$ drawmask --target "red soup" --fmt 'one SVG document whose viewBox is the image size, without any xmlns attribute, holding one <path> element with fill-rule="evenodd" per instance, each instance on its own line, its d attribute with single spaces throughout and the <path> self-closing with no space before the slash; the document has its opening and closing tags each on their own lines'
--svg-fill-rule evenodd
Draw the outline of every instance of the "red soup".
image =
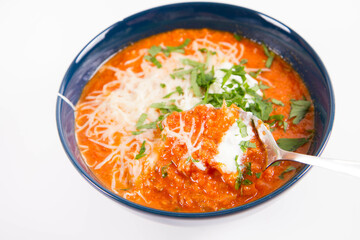
<svg viewBox="0 0 360 240">
<path fill-rule="evenodd" d="M 308 91 L 301 78 L 290 65 L 264 45 L 230 33 L 208 29 L 194 30 L 178 29 L 149 37 L 128 46 L 120 51 L 103 64 L 85 87 L 76 108 L 76 134 L 79 148 L 86 163 L 103 185 L 123 198 L 150 207 L 170 211 L 193 212 L 215 211 L 235 207 L 260 198 L 277 189 L 293 176 L 303 165 L 285 161 L 271 166 L 265 171 L 266 153 L 249 119 L 241 119 L 239 111 L 251 112 L 265 122 L 282 149 L 307 153 L 314 130 L 314 108 Z"/>
</svg>

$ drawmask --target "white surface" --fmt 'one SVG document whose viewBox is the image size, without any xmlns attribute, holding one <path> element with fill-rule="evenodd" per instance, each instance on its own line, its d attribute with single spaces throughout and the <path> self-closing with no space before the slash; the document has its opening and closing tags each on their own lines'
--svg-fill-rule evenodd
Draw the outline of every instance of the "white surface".
<svg viewBox="0 0 360 240">
<path fill-rule="evenodd" d="M 171 219 L 140 213 L 115 203 L 98 192 L 85 181 L 67 159 L 59 140 L 55 122 L 55 109 L 56 93 L 66 69 L 83 46 L 98 33 L 113 23 L 141 10 L 171 2 L 138 0 L 116 1 L 60 1 L 51 3 L 47 1 L 0 1 L 0 64 L 1 68 L 0 103 L 0 147 L 1 151 L 0 180 L 0 239 L 76 239 L 80 238 L 97 239 L 261 239 L 359 239 L 360 209 L 360 179 L 320 169 L 314 168 L 294 186 L 276 198 L 258 207 L 233 215 L 219 218 L 187 220 Z M 332 135 L 323 156 L 358 159 L 360 128 L 358 122 L 360 115 L 358 108 L 360 83 L 359 73 L 360 59 L 360 1 L 338 1 L 232 1 L 223 2 L 235 3 L 265 13 L 287 24 L 307 40 L 321 57 L 332 79 L 336 97 L 336 119 Z"/>
</svg>

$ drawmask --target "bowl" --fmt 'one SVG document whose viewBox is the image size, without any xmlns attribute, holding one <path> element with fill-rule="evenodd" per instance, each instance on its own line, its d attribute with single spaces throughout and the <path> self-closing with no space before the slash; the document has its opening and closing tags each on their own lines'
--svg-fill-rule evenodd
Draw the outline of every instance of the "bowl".
<svg viewBox="0 0 360 240">
<path fill-rule="evenodd" d="M 321 154 L 329 138 L 333 124 L 335 108 L 332 86 L 326 70 L 319 57 L 306 41 L 290 28 L 273 18 L 259 12 L 241 7 L 227 4 L 201 2 L 203 3 L 181 3 L 162 6 L 138 13 L 118 22 L 106 29 L 89 42 L 74 59 L 64 77 L 60 87 L 59 94 L 67 98 L 74 105 L 78 102 L 83 88 L 101 64 L 111 56 L 129 44 L 152 35 L 178 28 L 207 28 L 232 32 L 240 32 L 246 37 L 266 44 L 274 51 L 288 61 L 304 80 L 314 102 L 315 110 L 315 123 L 316 133 L 308 154 L 317 156 Z M 76 143 L 74 128 L 74 112 L 72 106 L 59 96 L 56 105 L 56 117 L 58 132 L 64 149 L 72 163 L 84 178 L 97 189 L 110 198 L 118 202 L 142 211 L 174 217 L 208 217 L 238 212 L 258 205 L 282 193 L 296 182 L 309 170 L 310 166 L 306 165 L 291 179 L 278 189 L 270 194 L 252 202 L 233 208 L 214 212 L 194 213 L 187 213 L 164 211 L 143 206 L 124 199 L 103 186 L 92 173 L 83 160 Z"/>
</svg>

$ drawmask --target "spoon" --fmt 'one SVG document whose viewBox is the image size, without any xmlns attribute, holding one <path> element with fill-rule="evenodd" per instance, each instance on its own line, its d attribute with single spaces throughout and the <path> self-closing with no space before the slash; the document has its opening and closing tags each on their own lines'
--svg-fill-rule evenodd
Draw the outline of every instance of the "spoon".
<svg viewBox="0 0 360 240">
<path fill-rule="evenodd" d="M 355 176 L 360 177 L 360 161 L 348 160 L 332 159 L 313 156 L 286 151 L 281 149 L 277 144 L 271 133 L 265 125 L 264 122 L 259 119 L 251 113 L 239 110 L 241 118 L 251 118 L 257 131 L 260 139 L 264 144 L 265 148 L 267 152 L 267 160 L 266 169 L 272 164 L 277 161 L 289 160 L 299 162 L 305 164 L 321 167 Z"/>
</svg>

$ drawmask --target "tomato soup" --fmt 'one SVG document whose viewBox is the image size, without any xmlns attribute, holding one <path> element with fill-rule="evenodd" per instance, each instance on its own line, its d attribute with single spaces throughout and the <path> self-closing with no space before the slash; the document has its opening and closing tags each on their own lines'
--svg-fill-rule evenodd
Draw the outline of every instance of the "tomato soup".
<svg viewBox="0 0 360 240">
<path fill-rule="evenodd" d="M 278 188 L 295 175 L 302 165 L 294 162 L 280 161 L 266 169 L 266 151 L 249 119 L 240 117 L 242 111 L 250 112 L 266 123 L 280 147 L 286 150 L 307 153 L 314 131 L 314 108 L 308 91 L 298 73 L 284 60 L 265 45 L 232 33 L 205 29 L 178 29 L 145 38 L 124 48 L 104 63 L 86 85 L 76 106 L 75 117 L 77 143 L 84 161 L 103 185 L 120 196 L 136 203 L 150 207 L 169 211 L 192 212 L 216 211 L 239 206 L 267 195 Z"/>
</svg>

